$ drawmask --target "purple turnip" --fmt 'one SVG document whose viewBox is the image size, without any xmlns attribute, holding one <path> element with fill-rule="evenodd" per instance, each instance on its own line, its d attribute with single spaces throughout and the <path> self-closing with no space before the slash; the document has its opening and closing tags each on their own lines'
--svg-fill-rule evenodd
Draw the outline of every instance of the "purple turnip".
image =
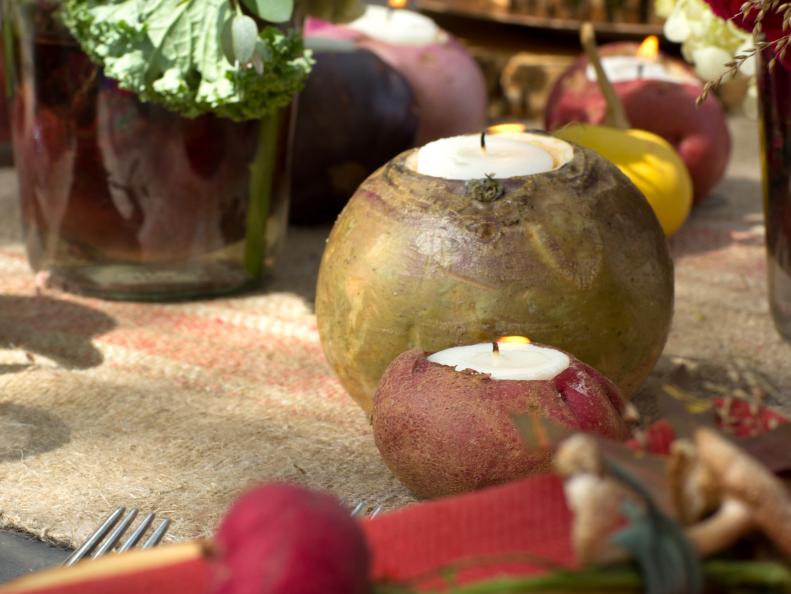
<svg viewBox="0 0 791 594">
<path fill-rule="evenodd" d="M 294 143 L 290 219 L 296 223 L 311 223 L 333 220 L 363 180 L 391 158 L 414 145 L 418 123 L 417 111 L 411 87 L 402 75 L 370 51 L 360 48 L 350 51 L 322 51 L 315 54 L 316 64 L 299 98 Z"/>
</svg>

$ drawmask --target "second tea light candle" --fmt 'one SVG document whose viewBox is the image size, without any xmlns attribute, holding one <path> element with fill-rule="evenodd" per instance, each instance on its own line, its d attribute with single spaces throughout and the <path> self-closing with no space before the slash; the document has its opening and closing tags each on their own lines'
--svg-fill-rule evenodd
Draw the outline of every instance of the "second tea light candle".
<svg viewBox="0 0 791 594">
<path fill-rule="evenodd" d="M 489 342 L 449 348 L 435 353 L 427 358 L 431 362 L 453 367 L 458 371 L 470 370 L 490 375 L 493 380 L 547 380 L 553 378 L 570 366 L 570 359 L 568 355 L 555 349 L 526 343 L 500 342 L 493 343 Z"/>
<path fill-rule="evenodd" d="M 415 46 L 425 46 L 432 43 L 443 42 L 447 40 L 447 33 L 439 29 L 434 21 L 424 15 L 409 10 L 388 8 L 375 5 L 369 5 L 362 16 L 347 25 L 349 29 L 364 34 L 370 38 L 396 45 Z"/>
</svg>

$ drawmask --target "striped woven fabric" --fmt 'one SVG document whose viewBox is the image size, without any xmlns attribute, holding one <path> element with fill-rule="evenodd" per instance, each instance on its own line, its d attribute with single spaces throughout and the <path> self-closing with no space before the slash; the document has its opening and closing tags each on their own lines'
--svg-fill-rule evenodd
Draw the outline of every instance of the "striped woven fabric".
<svg viewBox="0 0 791 594">
<path fill-rule="evenodd" d="M 210 534 L 219 516 L 238 492 L 257 480 L 284 479 L 331 490 L 348 502 L 363 500 L 395 507 L 413 500 L 384 467 L 374 446 L 367 420 L 332 376 L 320 349 L 312 307 L 315 276 L 328 229 L 291 230 L 280 269 L 266 292 L 233 299 L 162 305 L 105 302 L 50 291 L 37 298 L 20 240 L 13 171 L 0 171 L 0 525 L 12 525 L 65 542 L 79 540 L 113 507 L 122 504 L 165 512 L 177 520 L 171 538 L 182 539 Z M 645 415 L 657 415 L 656 397 L 670 388 L 690 398 L 733 395 L 762 398 L 788 415 L 791 409 L 791 348 L 774 331 L 767 306 L 756 124 L 739 119 L 732 122 L 735 152 L 727 178 L 671 241 L 676 267 L 675 322 L 664 355 L 635 402 Z"/>
<path fill-rule="evenodd" d="M 85 536 L 110 509 L 120 504 L 161 511 L 175 520 L 170 538 L 178 540 L 211 534 L 220 515 L 238 492 L 258 480 L 289 480 L 332 491 L 344 500 L 376 502 L 392 507 L 412 500 L 379 459 L 365 415 L 344 392 L 323 359 L 312 309 L 312 291 L 327 228 L 292 233 L 281 271 L 265 292 L 239 298 L 175 304 L 150 304 L 107 302 L 47 290 L 39 297 L 21 245 L 13 170 L 0 171 L 0 445 L 0 524 L 13 526 L 69 544 Z"/>
</svg>

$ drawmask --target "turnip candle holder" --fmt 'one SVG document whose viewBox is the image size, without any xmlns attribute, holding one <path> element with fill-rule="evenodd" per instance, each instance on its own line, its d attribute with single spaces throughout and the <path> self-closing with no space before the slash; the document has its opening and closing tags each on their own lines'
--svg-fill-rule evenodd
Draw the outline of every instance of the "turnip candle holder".
<svg viewBox="0 0 791 594">
<path fill-rule="evenodd" d="M 725 172 L 731 152 L 731 139 L 727 126 L 725 112 L 718 99 L 711 94 L 698 106 L 697 99 L 702 93 L 703 85 L 690 66 L 681 61 L 662 54 L 646 57 L 638 57 L 639 45 L 632 43 L 612 43 L 599 47 L 604 68 L 624 106 L 631 127 L 652 132 L 662 137 L 677 149 L 690 172 L 696 204 L 706 198 Z M 560 75 L 553 86 L 546 104 L 545 125 L 547 130 L 554 130 L 572 122 L 602 124 L 606 117 L 606 102 L 600 90 L 588 58 L 583 55 Z"/>
<path fill-rule="evenodd" d="M 549 470 L 551 451 L 549 447 L 531 447 L 522 439 L 512 417 L 519 415 L 535 415 L 573 430 L 594 432 L 605 437 L 623 439 L 629 432 L 623 416 L 625 404 L 617 388 L 597 371 L 564 352 L 542 345 L 497 341 L 448 349 L 431 355 L 418 349 L 403 353 L 388 367 L 375 394 L 372 418 L 374 438 L 385 462 L 399 480 L 420 497 L 436 497 L 464 492 Z"/>
<path fill-rule="evenodd" d="M 351 396 L 369 412 L 374 391 L 388 364 L 410 347 L 432 352 L 452 346 L 487 341 L 497 336 L 522 335 L 573 354 L 614 381 L 628 397 L 643 383 L 661 353 L 669 330 L 673 306 L 673 276 L 667 241 L 655 216 L 642 194 L 615 166 L 592 151 L 543 134 L 518 134 L 504 144 L 549 154 L 550 170 L 538 171 L 529 160 L 523 160 L 525 172 L 495 173 L 500 161 L 509 162 L 509 153 L 482 152 L 479 134 L 442 140 L 444 150 L 430 152 L 429 169 L 419 173 L 420 154 L 431 145 L 401 154 L 365 180 L 335 223 L 322 259 L 317 286 L 316 311 L 321 342 L 328 361 Z M 466 159 L 470 165 L 484 160 L 484 170 L 496 175 L 470 179 L 452 179 L 430 175 L 443 159 Z"/>
</svg>

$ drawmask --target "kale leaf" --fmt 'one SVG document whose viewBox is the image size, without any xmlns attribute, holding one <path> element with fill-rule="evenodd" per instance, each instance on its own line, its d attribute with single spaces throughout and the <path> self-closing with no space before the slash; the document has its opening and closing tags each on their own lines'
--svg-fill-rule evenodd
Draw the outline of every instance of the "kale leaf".
<svg viewBox="0 0 791 594">
<path fill-rule="evenodd" d="M 235 120 L 255 119 L 263 117 L 288 104 L 305 83 L 313 62 L 309 52 L 304 50 L 299 32 L 267 26 L 260 31 L 256 44 L 257 65 L 232 63 L 226 59 L 222 46 L 223 30 L 235 14 L 228 0 L 64 0 L 61 9 L 61 19 L 84 50 L 122 88 L 136 93 L 142 100 L 156 102 L 187 117 L 194 117 L 209 112 Z"/>
</svg>

